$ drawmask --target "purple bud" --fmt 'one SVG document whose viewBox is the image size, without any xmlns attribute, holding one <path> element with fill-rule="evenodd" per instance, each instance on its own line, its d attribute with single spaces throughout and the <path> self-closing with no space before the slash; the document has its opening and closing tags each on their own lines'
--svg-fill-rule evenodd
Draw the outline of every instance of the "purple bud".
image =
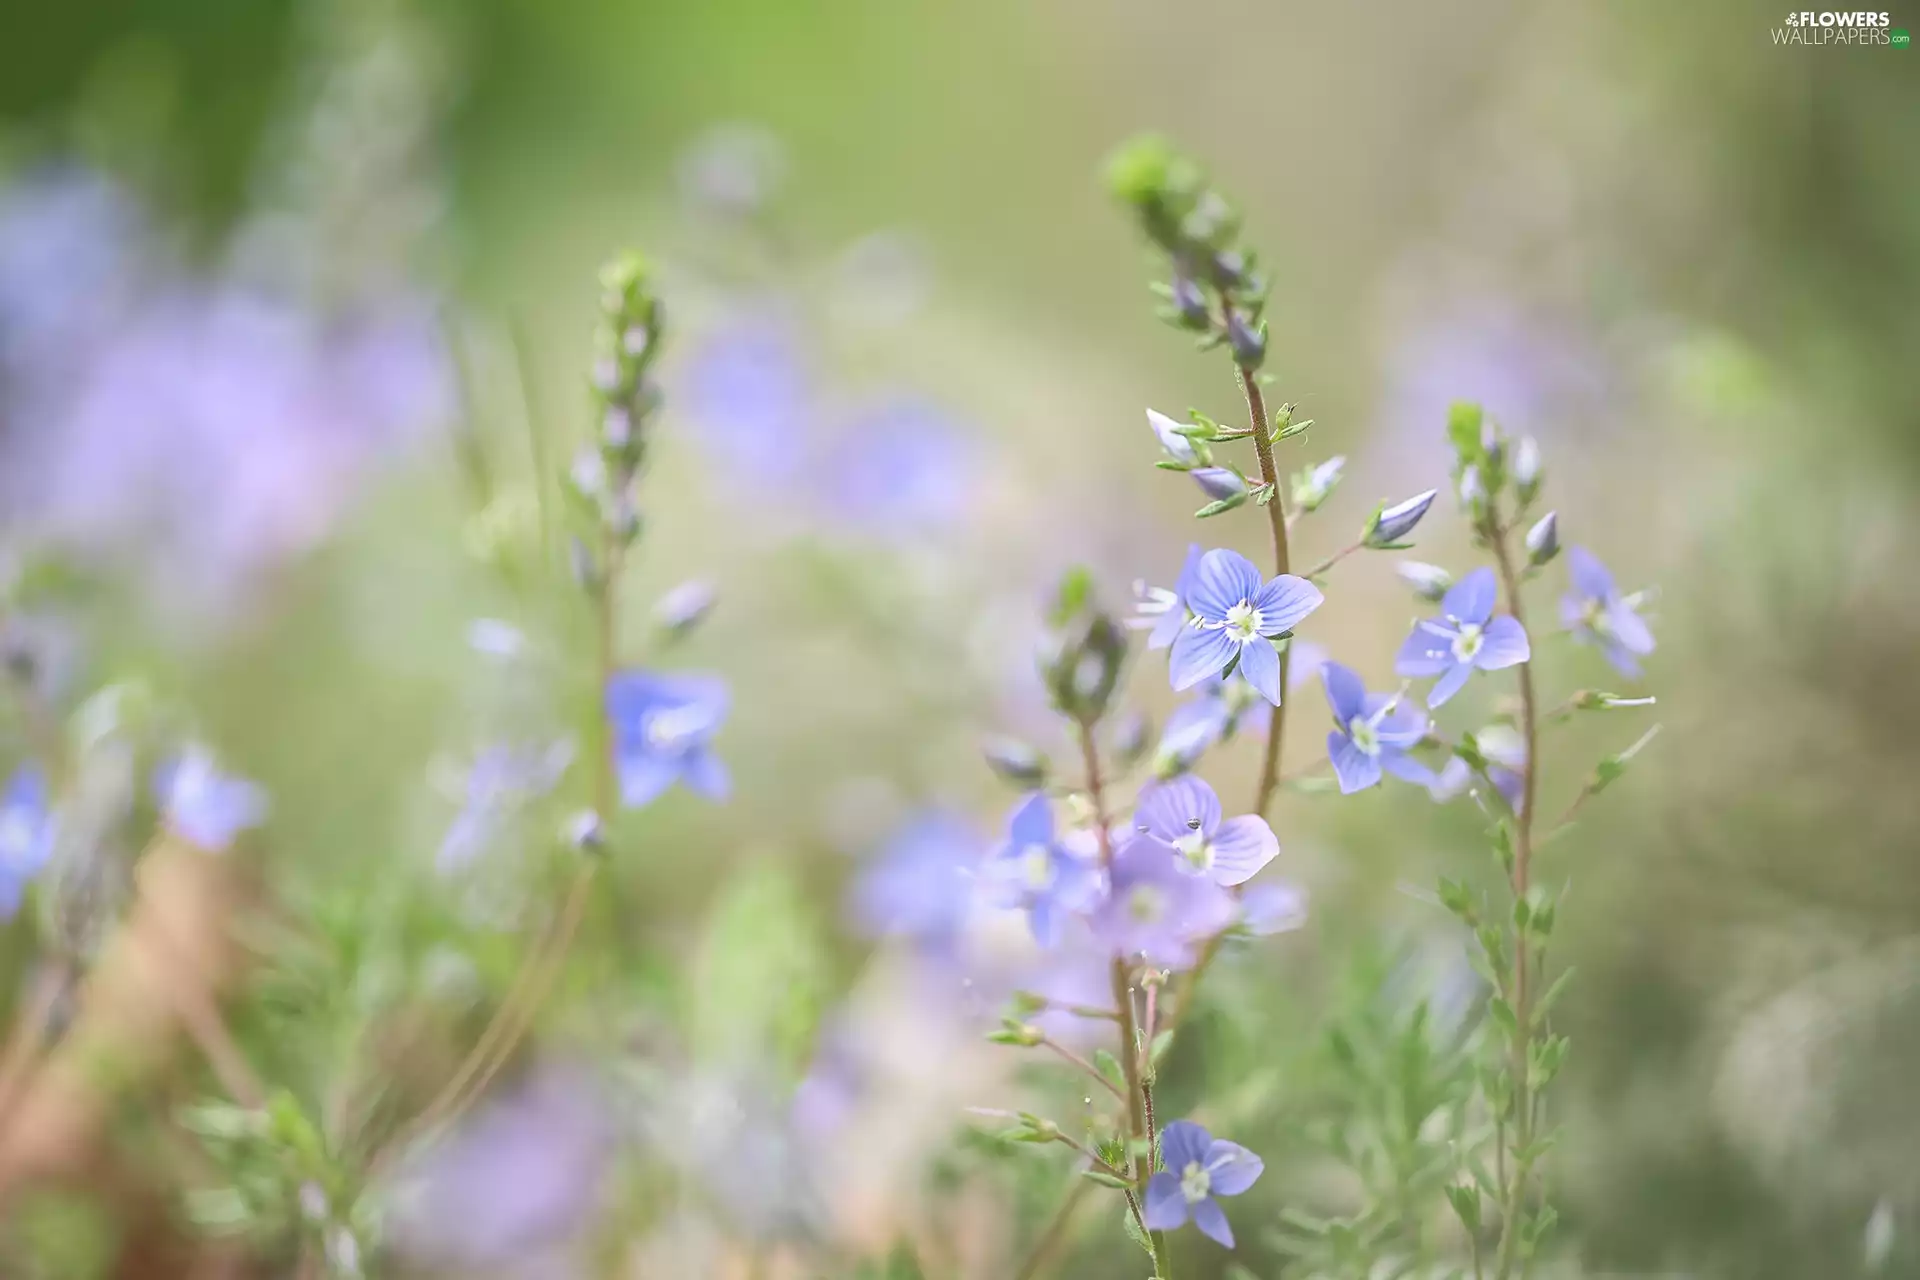
<svg viewBox="0 0 1920 1280">
<path fill-rule="evenodd" d="M 1199 459 L 1192 441 L 1179 431 L 1179 424 L 1169 417 L 1149 408 L 1146 412 L 1150 426 L 1163 449 L 1169 457 L 1179 462 L 1191 464 Z"/>
<path fill-rule="evenodd" d="M 1531 565 L 1543 565 L 1550 561 L 1558 554 L 1560 547 L 1557 530 L 1557 512 L 1548 512 L 1525 535 L 1525 544 Z"/>
<path fill-rule="evenodd" d="M 1220 467 L 1199 468 L 1190 473 L 1197 484 L 1208 497 L 1216 501 L 1235 501 L 1246 497 L 1247 489 L 1245 480 L 1231 469 Z"/>
<path fill-rule="evenodd" d="M 1531 436 L 1521 438 L 1515 449 L 1512 470 L 1512 475 L 1519 490 L 1522 501 L 1529 501 L 1538 491 L 1543 476 L 1539 446 Z"/>
<path fill-rule="evenodd" d="M 1264 325 L 1256 327 L 1249 324 L 1246 318 L 1237 311 L 1230 311 L 1227 318 L 1227 338 L 1236 362 L 1242 370 L 1250 372 L 1256 370 L 1263 364 L 1266 353 L 1267 337 Z"/>
<path fill-rule="evenodd" d="M 1469 465 L 1462 470 L 1457 483 L 1457 494 L 1461 507 L 1476 515 L 1484 509 L 1487 495 L 1478 466 Z"/>
<path fill-rule="evenodd" d="M 1173 281 L 1170 287 L 1171 300 L 1183 326 L 1195 330 L 1205 330 L 1211 325 L 1211 317 L 1205 296 L 1198 284 L 1190 278 L 1178 276 Z"/>
<path fill-rule="evenodd" d="M 1438 490 L 1429 490 L 1381 511 L 1368 531 L 1365 540 L 1369 547 L 1380 548 L 1399 542 L 1418 525 L 1432 504 Z"/>
<path fill-rule="evenodd" d="M 1405 584 L 1419 597 L 1425 600 L 1438 602 L 1453 584 L 1453 578 L 1446 570 L 1438 566 L 1422 562 L 1408 560 L 1399 562 L 1396 566 L 1396 572 Z"/>
</svg>

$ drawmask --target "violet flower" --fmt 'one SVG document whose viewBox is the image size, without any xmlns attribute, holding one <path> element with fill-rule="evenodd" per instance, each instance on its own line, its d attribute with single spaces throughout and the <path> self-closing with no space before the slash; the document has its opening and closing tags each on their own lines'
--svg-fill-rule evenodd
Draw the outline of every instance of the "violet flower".
<svg viewBox="0 0 1920 1280">
<path fill-rule="evenodd" d="M 175 834 L 207 852 L 222 852 L 229 848 L 240 831 L 259 825 L 268 814 L 268 798 L 263 788 L 250 781 L 222 773 L 210 750 L 193 744 L 155 772 L 153 787 L 166 824 Z"/>
<path fill-rule="evenodd" d="M 1217 1197 L 1241 1195 L 1257 1181 L 1265 1168 L 1261 1158 L 1240 1145 L 1214 1138 L 1205 1128 L 1189 1121 L 1167 1123 L 1161 1134 L 1161 1157 L 1164 1168 L 1150 1177 L 1142 1213 L 1147 1229 L 1162 1232 L 1183 1226 L 1190 1218 L 1203 1233 L 1227 1248 L 1234 1247 L 1234 1235 Z"/>
<path fill-rule="evenodd" d="M 1265 818 L 1251 813 L 1222 821 L 1222 807 L 1211 785 L 1189 774 L 1145 786 L 1136 807 L 1135 820 L 1140 830 L 1175 853 L 1181 866 L 1224 887 L 1242 885 L 1279 854 L 1279 842 Z"/>
<path fill-rule="evenodd" d="M 1182 868 L 1180 857 L 1166 844 L 1150 835 L 1132 839 L 1115 854 L 1109 873 L 1109 891 L 1092 916 L 1093 931 L 1113 955 L 1120 958 L 1145 957 L 1150 964 L 1182 969 L 1193 962 L 1193 945 L 1231 924 L 1236 908 L 1232 898 L 1211 880 Z"/>
<path fill-rule="evenodd" d="M 1258 569 L 1240 553 L 1218 548 L 1202 555 L 1191 576 L 1185 598 L 1196 619 L 1195 625 L 1180 630 L 1172 646 L 1170 677 L 1173 689 L 1185 690 L 1228 668 L 1238 669 L 1272 705 L 1281 703 L 1279 658 L 1270 640 L 1289 632 L 1323 603 L 1321 591 L 1305 579 L 1286 573 L 1263 583 Z"/>
<path fill-rule="evenodd" d="M 1051 947 L 1057 942 L 1062 916 L 1085 907 L 1099 891 L 1100 875 L 1097 864 L 1069 849 L 1056 830 L 1050 801 L 1043 793 L 1033 793 L 1016 807 L 1008 819 L 1008 839 L 993 856 L 989 866 L 990 878 L 1003 904 L 1025 909 L 1034 938 L 1041 946 Z"/>
<path fill-rule="evenodd" d="M 1190 544 L 1179 576 L 1171 589 L 1150 586 L 1141 580 L 1134 584 L 1136 598 L 1135 615 L 1128 620 L 1128 625 L 1137 629 L 1149 629 L 1147 647 L 1151 650 L 1165 649 L 1171 645 L 1189 618 L 1185 597 L 1202 554 L 1199 544 Z"/>
<path fill-rule="evenodd" d="M 1475 670 L 1497 670 L 1529 660 L 1531 648 L 1524 628 L 1510 615 L 1493 616 L 1498 591 L 1492 568 L 1476 568 L 1448 590 L 1441 602 L 1441 618 L 1420 621 L 1402 647 L 1395 665 L 1399 675 L 1411 677 L 1440 677 L 1428 694 L 1428 706 L 1438 708 L 1458 692 Z"/>
<path fill-rule="evenodd" d="M 1598 646 L 1606 659 L 1625 676 L 1636 678 L 1642 673 L 1638 659 L 1653 652 L 1656 640 L 1638 612 L 1639 596 L 1620 594 L 1608 569 L 1584 547 L 1573 546 L 1568 553 L 1572 592 L 1563 598 L 1561 605 L 1562 620 L 1578 641 Z"/>
<path fill-rule="evenodd" d="M 38 766 L 29 764 L 16 769 L 0 798 L 0 920 L 9 919 L 18 911 L 26 887 L 44 868 L 52 852 L 57 832 L 57 820 L 50 806 L 46 776 Z"/>
<path fill-rule="evenodd" d="M 1343 794 L 1350 794 L 1379 784 L 1384 772 L 1423 785 L 1432 780 L 1432 771 L 1409 753 L 1427 736 L 1428 718 L 1403 703 L 1400 694 L 1369 693 L 1360 677 L 1342 664 L 1328 662 L 1322 670 L 1323 682 L 1336 727 L 1327 737 L 1328 755 Z"/>
<path fill-rule="evenodd" d="M 912 940 L 921 950 L 939 958 L 954 958 L 973 908 L 982 841 L 966 823 L 951 814 L 935 811 L 916 817 L 890 839 L 876 858 L 857 875 L 848 903 L 856 926 L 871 936 L 897 936 Z"/>
<path fill-rule="evenodd" d="M 709 799 L 724 799 L 730 788 L 729 773 L 710 748 L 711 739 L 727 715 L 730 701 L 726 684 L 717 676 L 694 673 L 659 674 L 630 668 L 615 675 L 606 690 L 605 707 L 613 738 L 613 756 L 622 802 L 627 807 L 644 807 L 678 781 Z"/>
</svg>

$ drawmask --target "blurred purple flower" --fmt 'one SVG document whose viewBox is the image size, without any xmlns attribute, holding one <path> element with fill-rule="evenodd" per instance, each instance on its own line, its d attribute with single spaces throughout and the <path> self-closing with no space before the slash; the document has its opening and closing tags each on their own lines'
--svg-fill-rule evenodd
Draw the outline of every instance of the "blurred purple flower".
<svg viewBox="0 0 1920 1280">
<path fill-rule="evenodd" d="M 1221 930 L 1232 921 L 1236 908 L 1232 898 L 1214 882 L 1182 868 L 1180 856 L 1168 845 L 1149 835 L 1131 839 L 1114 857 L 1110 870 L 1108 895 L 1095 910 L 1092 921 L 1096 934 L 1112 955 L 1125 958 L 1142 955 L 1155 964 L 1177 968 L 1192 963 L 1192 944 Z"/>
<path fill-rule="evenodd" d="M 483 749 L 474 760 L 465 779 L 463 804 L 441 843 L 436 863 L 443 873 L 469 865 L 491 842 L 495 841 L 529 802 L 548 793 L 559 783 L 573 759 L 573 744 L 564 740 L 546 744 L 496 744 Z"/>
<path fill-rule="evenodd" d="M 1257 815 L 1242 815 L 1223 822 L 1220 800 L 1209 784 L 1189 774 L 1150 784 L 1141 791 L 1134 818 L 1141 832 L 1167 846 L 1177 857 L 1177 864 L 1222 886 L 1242 885 L 1279 854 L 1279 842 L 1265 819 Z"/>
<path fill-rule="evenodd" d="M 210 751 L 197 744 L 186 747 L 179 755 L 156 771 L 153 786 L 165 823 L 174 833 L 202 849 L 217 853 L 227 849 L 241 831 L 259 825 L 268 816 L 268 798 L 263 788 L 250 781 L 222 773 Z"/>
<path fill-rule="evenodd" d="M 1035 941 L 1049 948 L 1058 940 L 1062 915 L 1084 908 L 1097 894 L 1100 882 L 1099 869 L 1094 862 L 1073 852 L 1057 834 L 1051 804 L 1045 793 L 1034 793 L 1022 801 L 1008 817 L 1008 840 L 994 853 L 988 868 L 991 884 L 1003 904 L 1025 909 Z"/>
<path fill-rule="evenodd" d="M 1233 1248 L 1235 1238 L 1217 1197 L 1238 1195 L 1251 1188 L 1265 1169 L 1261 1158 L 1240 1145 L 1214 1138 L 1205 1128 L 1185 1120 L 1167 1124 L 1161 1134 L 1161 1156 L 1164 1167 L 1149 1180 L 1142 1212 L 1148 1230 L 1167 1231 L 1183 1226 L 1190 1217 L 1202 1232 L 1225 1247 Z"/>
<path fill-rule="evenodd" d="M 1518 814 L 1524 798 L 1524 770 L 1527 758 L 1524 737 L 1507 725 L 1489 725 L 1475 735 L 1476 744 L 1487 763 L 1486 774 L 1510 810 Z M 1464 759 L 1455 754 L 1429 782 L 1429 792 L 1437 802 L 1450 800 L 1467 791 L 1473 780 L 1472 770 Z"/>
<path fill-rule="evenodd" d="M 1427 735 L 1428 718 L 1403 703 L 1400 694 L 1370 694 L 1359 676 L 1344 665 L 1328 662 L 1321 673 L 1336 727 L 1327 737 L 1328 755 L 1343 794 L 1350 794 L 1379 784 L 1384 772 L 1423 785 L 1432 781 L 1432 771 L 1409 754 Z"/>
<path fill-rule="evenodd" d="M 983 844 L 978 834 L 959 817 L 935 810 L 915 818 L 888 841 L 881 853 L 859 872 L 850 895 L 850 911 L 858 927 L 871 936 L 898 936 L 910 939 L 925 953 L 943 959 L 954 958 L 973 908 Z"/>
<path fill-rule="evenodd" d="M 1269 702 L 1277 706 L 1281 701 L 1279 657 L 1268 639 L 1292 630 L 1321 604 L 1324 598 L 1314 585 L 1294 575 L 1281 575 L 1263 583 L 1258 569 L 1242 555 L 1231 550 L 1217 549 L 1203 554 L 1193 572 L 1185 600 L 1198 620 L 1194 626 L 1181 629 L 1172 646 L 1169 675 L 1174 689 L 1185 690 L 1234 664 Z"/>
<path fill-rule="evenodd" d="M 811 432 L 814 391 L 803 360 L 800 339 L 790 326 L 778 320 L 764 318 L 734 322 L 700 343 L 691 359 L 679 399 L 705 439 L 716 447 L 728 468 L 760 483 L 790 476 L 802 463 Z"/>
<path fill-rule="evenodd" d="M 1307 918 L 1307 893 L 1298 885 L 1270 877 L 1245 887 L 1239 902 L 1242 926 L 1250 933 L 1263 936 L 1294 930 L 1302 926 Z"/>
<path fill-rule="evenodd" d="M 1428 695 L 1428 706 L 1437 707 L 1449 700 L 1466 682 L 1474 670 L 1497 670 L 1527 661 L 1531 655 L 1527 634 L 1517 620 L 1508 615 L 1493 616 L 1498 591 L 1492 569 L 1484 567 L 1474 570 L 1448 590 L 1441 602 L 1441 618 L 1420 621 L 1403 645 L 1396 662 L 1397 673 L 1410 677 L 1440 676 Z"/>
<path fill-rule="evenodd" d="M 825 440 L 818 464 L 817 495 L 832 515 L 853 526 L 876 526 L 883 531 L 949 525 L 962 515 L 979 479 L 975 453 L 959 426 L 928 401 L 902 396 L 861 410 L 837 425 Z"/>
<path fill-rule="evenodd" d="M 1638 659 L 1655 651 L 1655 639 L 1638 610 L 1638 596 L 1623 596 L 1616 588 L 1612 575 L 1600 561 L 1582 546 L 1570 547 L 1568 561 L 1572 592 L 1561 599 L 1562 621 L 1580 642 L 1596 645 L 1609 662 L 1624 675 L 1635 679 L 1642 673 Z"/>
<path fill-rule="evenodd" d="M 836 1136 L 856 1113 L 870 1086 L 872 1071 L 866 1053 L 853 1028 L 842 1019 L 832 1019 L 824 1026 L 812 1061 L 805 1076 L 795 1088 L 791 1110 L 792 1127 L 804 1140 L 817 1141 Z"/>
<path fill-rule="evenodd" d="M 58 822 L 51 808 L 45 774 L 37 765 L 27 764 L 17 769 L 0 795 L 0 919 L 10 919 L 19 908 L 26 887 L 45 866 L 53 850 Z"/>
<path fill-rule="evenodd" d="M 710 740 L 726 717 L 730 702 L 727 686 L 718 676 L 694 673 L 659 674 L 630 668 L 615 675 L 606 691 L 605 710 L 612 730 L 614 761 L 624 806 L 644 807 L 678 781 L 705 797 L 722 800 L 731 788 L 726 766 L 711 751 Z"/>
<path fill-rule="evenodd" d="M 598 1088 L 575 1072 L 542 1067 L 527 1084 L 492 1102 L 402 1168 L 394 1202 L 392 1235 L 402 1255 L 463 1271 L 510 1266 L 573 1239 L 591 1220 L 613 1156 L 614 1138 Z"/>
<path fill-rule="evenodd" d="M 1134 588 L 1136 598 L 1135 613 L 1128 621 L 1128 625 L 1136 629 L 1149 629 L 1148 648 L 1155 651 L 1171 645 L 1188 618 L 1185 596 L 1202 553 L 1199 544 L 1190 544 L 1181 570 L 1172 589 L 1152 587 L 1143 581 L 1136 581 Z"/>
</svg>

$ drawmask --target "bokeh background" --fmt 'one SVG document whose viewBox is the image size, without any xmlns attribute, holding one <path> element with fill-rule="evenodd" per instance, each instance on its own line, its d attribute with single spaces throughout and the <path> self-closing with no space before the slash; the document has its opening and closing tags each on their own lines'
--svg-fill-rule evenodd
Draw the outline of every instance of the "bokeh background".
<svg viewBox="0 0 1920 1280">
<path fill-rule="evenodd" d="M 1559 1092 L 1555 1274 L 1768 1278 L 1920 1273 L 1920 791 L 1916 787 L 1920 307 L 1920 54 L 1893 48 L 1779 48 L 1776 13 L 1751 2 L 1398 5 L 662 1 L 106 0 L 7 13 L 0 45 L 0 531 L 15 571 L 8 634 L 61 714 L 125 681 L 273 793 L 246 920 L 299 935 L 250 944 L 227 1013 L 263 1076 L 320 1109 L 353 1079 L 444 1075 L 508 979 L 560 873 L 508 847 L 446 868 L 467 765 L 486 744 L 551 744 L 590 706 L 585 616 L 541 515 L 584 423 L 595 268 L 622 245 L 653 256 L 673 313 L 666 434 L 642 497 L 648 532 L 627 593 L 636 636 L 651 598 L 685 578 L 711 581 L 721 603 L 671 661 L 725 672 L 736 700 L 722 743 L 736 794 L 721 807 L 679 793 L 626 820 L 566 983 L 449 1162 L 387 1212 L 380 1265 L 399 1275 L 1009 1275 L 1068 1181 L 1064 1164 L 981 1150 L 961 1109 L 1047 1093 L 967 1024 L 966 998 L 931 999 L 902 946 L 865 937 L 847 903 L 876 859 L 931 812 L 988 833 L 1010 800 L 977 759 L 983 733 L 1048 734 L 1028 656 L 1048 584 L 1084 561 L 1117 606 L 1134 578 L 1168 581 L 1191 537 L 1259 552 L 1262 522 L 1244 513 L 1193 527 L 1191 485 L 1157 470 L 1141 407 L 1237 413 L 1229 371 L 1152 322 L 1141 248 L 1097 179 L 1109 148 L 1142 127 L 1180 139 L 1239 202 L 1275 279 L 1270 370 L 1316 425 L 1285 465 L 1345 454 L 1349 479 L 1300 534 L 1313 557 L 1342 546 L 1376 501 L 1444 483 L 1446 405 L 1469 398 L 1542 443 L 1564 532 L 1658 595 L 1657 709 L 1559 730 L 1547 749 L 1549 795 L 1657 720 L 1662 732 L 1546 863 L 1572 890 L 1562 913 L 1573 1060 Z M 1477 816 L 1407 790 L 1282 799 L 1283 871 L 1312 895 L 1306 926 L 1231 954 L 1167 1088 L 1230 1113 L 1275 1172 L 1236 1209 L 1246 1275 L 1301 1274 L 1258 1227 L 1288 1206 L 1340 1213 L 1354 1190 L 1313 1139 L 1348 1087 L 1326 1031 L 1455 981 L 1459 941 L 1413 885 L 1484 871 Z M 168 1117 L 212 1088 L 189 1059 L 133 1087 L 82 1178 L 35 1179 L 9 1193 L 0 1270 L 28 1276 L 293 1274 L 271 1231 L 208 1250 L 182 1198 L 220 1180 Z M 1308 638 L 1382 681 L 1414 605 L 1382 555 L 1347 562 Z M 1055 1275 L 1139 1271 L 1104 1208 L 1071 1222 Z M 19 1019 L 45 926 L 22 911 L 5 940 Z M 1550 688 L 1620 683 L 1570 645 L 1543 661 Z M 1451 513 L 1432 516 L 1416 555 L 1459 568 L 1470 553 Z M 1258 752 L 1244 742 L 1208 767 L 1223 794 L 1250 789 Z M 1305 687 L 1287 752 L 1316 754 L 1320 695 Z M 474 619 L 504 620 L 523 637 L 508 658 L 469 643 Z M 1182 1275 L 1227 1275 L 1230 1258 L 1183 1240 Z M 1156 719 L 1172 699 L 1145 661 L 1130 686 Z M 25 719 L 9 713 L 8 763 L 26 750 Z"/>
</svg>

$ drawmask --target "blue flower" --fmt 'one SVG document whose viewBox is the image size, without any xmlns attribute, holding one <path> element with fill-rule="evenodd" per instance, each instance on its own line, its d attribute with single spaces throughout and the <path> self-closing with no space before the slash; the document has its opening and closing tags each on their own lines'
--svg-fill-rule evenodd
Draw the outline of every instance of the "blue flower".
<svg viewBox="0 0 1920 1280">
<path fill-rule="evenodd" d="M 1004 904 L 1025 909 L 1034 938 L 1042 945 L 1050 947 L 1057 942 L 1062 914 L 1084 908 L 1098 893 L 1100 872 L 1095 863 L 1072 852 L 1058 837 L 1049 800 L 1043 793 L 1034 793 L 1021 802 L 1009 816 L 1007 840 L 993 856 L 990 866 L 992 881 Z"/>
<path fill-rule="evenodd" d="M 1239 901 L 1241 924 L 1250 934 L 1264 936 L 1297 929 L 1305 922 L 1307 913 L 1307 893 L 1298 884 L 1268 878 L 1259 883 L 1247 885 Z"/>
<path fill-rule="evenodd" d="M 1194 625 L 1181 629 L 1173 642 L 1170 667 L 1171 687 L 1183 691 L 1231 667 L 1240 670 L 1257 691 L 1275 706 L 1281 702 L 1279 657 L 1269 640 L 1291 631 L 1323 602 L 1324 596 L 1310 582 L 1293 575 L 1282 575 L 1263 583 L 1256 566 L 1237 552 L 1218 548 L 1204 554 L 1192 572 L 1184 597 L 1196 620 Z"/>
<path fill-rule="evenodd" d="M 1115 856 L 1110 868 L 1108 893 L 1092 915 L 1094 933 L 1113 956 L 1125 959 L 1141 956 L 1156 965 L 1179 968 L 1192 964 L 1195 944 L 1230 925 L 1237 909 L 1232 897 L 1209 879 L 1183 868 L 1180 856 L 1164 842 L 1147 834 L 1131 839 Z"/>
<path fill-rule="evenodd" d="M 925 951 L 940 958 L 954 957 L 975 900 L 975 878 L 983 843 L 970 826 L 953 815 L 938 811 L 922 814 L 889 839 L 877 857 L 857 875 L 848 906 L 857 925 L 870 936 L 901 936 L 911 939 Z"/>
<path fill-rule="evenodd" d="M 1323 682 L 1336 727 L 1327 737 L 1328 754 L 1343 794 L 1350 794 L 1379 784 L 1384 772 L 1423 785 L 1432 781 L 1432 771 L 1409 754 L 1427 735 L 1428 719 L 1410 707 L 1402 707 L 1400 694 L 1370 694 L 1359 676 L 1344 665 L 1330 662 L 1322 670 Z"/>
<path fill-rule="evenodd" d="M 717 676 L 698 673 L 659 674 L 631 669 L 616 673 L 606 689 L 605 706 L 612 734 L 612 747 L 622 804 L 628 807 L 644 807 L 678 781 L 707 798 L 722 799 L 729 793 L 729 772 L 710 749 L 710 740 L 728 714 L 730 699 L 726 684 Z"/>
<path fill-rule="evenodd" d="M 18 909 L 26 886 L 44 868 L 53 850 L 57 828 L 56 818 L 50 807 L 45 774 L 35 765 L 23 765 L 13 774 L 0 798 L 0 919 L 10 919 Z"/>
<path fill-rule="evenodd" d="M 1466 682 L 1474 670 L 1497 670 L 1529 660 L 1531 650 L 1525 629 L 1510 615 L 1493 616 L 1498 589 L 1492 569 L 1484 567 L 1473 571 L 1448 590 L 1441 602 L 1441 618 L 1420 621 L 1401 649 L 1396 662 L 1397 673 L 1410 677 L 1440 676 L 1428 695 L 1428 706 L 1437 707 L 1449 700 Z"/>
<path fill-rule="evenodd" d="M 1638 611 L 1638 596 L 1624 596 L 1616 589 L 1612 575 L 1601 562 L 1583 547 L 1575 546 L 1569 549 L 1569 570 L 1573 590 L 1561 603 L 1562 620 L 1580 642 L 1597 645 L 1610 663 L 1625 676 L 1637 678 L 1642 673 L 1637 659 L 1653 652 L 1656 641 Z"/>
<path fill-rule="evenodd" d="M 1150 1177 L 1142 1213 L 1147 1229 L 1155 1231 L 1173 1230 L 1185 1224 L 1190 1217 L 1202 1232 L 1227 1248 L 1233 1247 L 1235 1237 L 1217 1197 L 1243 1194 L 1259 1179 L 1265 1167 L 1261 1158 L 1240 1145 L 1214 1138 L 1203 1126 L 1187 1121 L 1175 1121 L 1165 1126 L 1160 1141 L 1163 1169 Z"/>
<path fill-rule="evenodd" d="M 1173 589 L 1152 587 L 1140 580 L 1134 584 L 1136 598 L 1135 615 L 1128 621 L 1131 627 L 1149 629 L 1148 648 L 1152 650 L 1167 648 L 1172 644 L 1189 618 L 1185 597 L 1202 554 L 1199 544 L 1191 544 Z"/>
<path fill-rule="evenodd" d="M 1486 775 L 1511 812 L 1520 813 L 1524 799 L 1524 778 L 1527 756 L 1524 737 L 1508 725 L 1489 725 L 1475 735 L 1477 745 L 1486 762 Z M 1473 771 L 1465 759 L 1455 754 L 1428 783 L 1429 793 L 1438 802 L 1450 800 L 1468 790 L 1473 780 Z"/>
<path fill-rule="evenodd" d="M 270 808 L 265 790 L 251 781 L 221 773 L 210 750 L 193 744 L 155 772 L 154 790 L 166 824 L 177 835 L 210 853 L 228 849 L 240 831 L 260 825 Z"/>
<path fill-rule="evenodd" d="M 1140 831 L 1168 847 L 1181 867 L 1227 887 L 1243 884 L 1280 853 L 1278 839 L 1265 819 L 1257 815 L 1243 815 L 1223 822 L 1221 804 L 1212 787 L 1197 777 L 1186 775 L 1150 784 L 1141 791 L 1134 818 Z"/>
</svg>

